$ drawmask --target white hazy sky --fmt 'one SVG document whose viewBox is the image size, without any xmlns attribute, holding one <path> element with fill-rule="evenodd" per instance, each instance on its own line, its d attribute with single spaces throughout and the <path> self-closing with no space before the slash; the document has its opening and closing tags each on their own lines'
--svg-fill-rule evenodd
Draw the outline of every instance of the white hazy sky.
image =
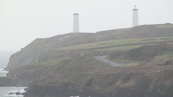
<svg viewBox="0 0 173 97">
<path fill-rule="evenodd" d="M 60 34 L 64 33 L 68 33 L 72 31 L 72 15 L 76 12 L 80 14 L 80 30 L 83 32 L 94 32 L 102 30 L 121 28 L 127 27 L 131 27 L 132 11 L 133 6 L 136 5 L 139 10 L 139 24 L 153 24 L 168 23 L 173 23 L 173 0 L 0 0 L 0 50 L 19 50 L 25 46 L 36 38 L 40 38 L 49 37 Z"/>
</svg>

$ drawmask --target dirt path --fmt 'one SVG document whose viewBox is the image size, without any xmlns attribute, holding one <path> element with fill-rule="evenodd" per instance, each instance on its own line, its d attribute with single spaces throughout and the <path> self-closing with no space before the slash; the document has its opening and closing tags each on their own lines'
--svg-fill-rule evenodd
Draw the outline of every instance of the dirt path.
<svg viewBox="0 0 173 97">
<path fill-rule="evenodd" d="M 112 65 L 110 66 L 118 67 L 122 67 L 123 65 L 119 63 L 117 63 L 107 59 L 106 56 L 95 56 L 95 60 L 96 59 L 101 62 L 108 64 Z"/>
</svg>

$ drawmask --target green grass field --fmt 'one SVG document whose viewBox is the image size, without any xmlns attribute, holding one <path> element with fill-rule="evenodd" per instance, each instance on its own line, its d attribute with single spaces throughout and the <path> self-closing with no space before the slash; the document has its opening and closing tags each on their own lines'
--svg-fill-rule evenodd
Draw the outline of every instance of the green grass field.
<svg viewBox="0 0 173 97">
<path fill-rule="evenodd" d="M 165 24 L 161 25 L 155 25 L 155 27 L 160 28 L 173 28 L 173 25 L 169 24 L 165 25 Z"/>
<path fill-rule="evenodd" d="M 92 50 L 90 49 L 94 50 L 94 49 L 98 51 L 99 50 L 103 51 L 106 50 L 127 50 L 139 47 L 140 46 L 145 44 L 149 44 L 169 41 L 173 41 L 173 37 L 158 37 L 156 38 L 145 38 L 129 39 L 125 39 L 113 40 L 98 42 L 91 43 L 81 44 L 71 46 L 63 47 L 57 49 L 58 51 L 61 50 L 59 51 L 63 50 L 61 51 L 72 50 Z"/>
<path fill-rule="evenodd" d="M 61 58 L 56 60 L 52 60 L 44 62 L 42 62 L 37 64 L 33 64 L 31 65 L 37 66 L 41 66 L 54 65 L 58 64 L 63 61 L 70 59 L 69 57 L 64 57 L 66 58 Z"/>
</svg>

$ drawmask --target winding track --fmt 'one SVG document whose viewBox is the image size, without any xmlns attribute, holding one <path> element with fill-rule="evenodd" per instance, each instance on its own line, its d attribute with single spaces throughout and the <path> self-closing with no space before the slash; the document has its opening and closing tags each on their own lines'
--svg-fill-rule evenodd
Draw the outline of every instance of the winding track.
<svg viewBox="0 0 173 97">
<path fill-rule="evenodd" d="M 101 62 L 108 64 L 112 65 L 110 66 L 118 67 L 122 67 L 123 65 L 119 63 L 114 62 L 105 58 L 107 56 L 95 56 L 95 60 L 96 59 Z"/>
</svg>

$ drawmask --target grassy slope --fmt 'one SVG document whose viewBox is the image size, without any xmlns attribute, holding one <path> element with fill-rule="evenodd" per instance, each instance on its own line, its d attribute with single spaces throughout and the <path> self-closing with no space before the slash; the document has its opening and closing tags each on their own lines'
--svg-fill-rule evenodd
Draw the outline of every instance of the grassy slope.
<svg viewBox="0 0 173 97">
<path fill-rule="evenodd" d="M 110 60 L 124 64 L 126 66 L 133 66 L 146 63 L 150 61 L 155 57 L 159 57 L 158 56 L 168 59 L 173 58 L 172 51 L 173 53 L 173 50 L 172 43 L 163 44 L 161 43 L 162 44 L 152 45 L 148 45 L 142 46 L 138 48 L 133 49 L 128 51 L 122 52 L 120 52 L 116 53 L 118 52 L 113 53 L 108 57 Z"/>
<path fill-rule="evenodd" d="M 109 97 L 121 96 L 128 97 L 135 97 L 133 96 L 142 97 L 146 97 L 144 96 L 151 97 L 155 96 L 160 97 L 170 97 L 173 95 L 171 91 L 173 88 L 172 78 L 173 68 L 173 59 L 165 59 L 161 56 L 162 57 L 157 57 L 153 59 L 149 64 L 132 67 L 112 67 L 108 65 L 101 63 L 94 59 L 90 57 L 77 57 L 60 61 L 59 60 L 56 64 L 38 65 L 31 65 L 22 67 L 10 72 L 12 77 L 11 78 L 15 79 L 15 77 L 19 80 L 27 81 L 31 81 L 32 83 L 30 84 L 34 84 L 42 86 L 52 85 L 55 86 L 63 82 L 76 84 L 82 87 L 91 87 L 103 93 L 109 94 Z"/>
<path fill-rule="evenodd" d="M 147 44 L 153 44 L 157 43 L 161 41 L 172 41 L 173 32 L 172 34 L 173 27 L 171 27 L 171 24 L 166 24 L 162 25 L 144 25 L 132 28 L 120 29 L 104 31 L 102 31 L 95 33 L 71 33 L 63 35 L 60 35 L 49 38 L 41 39 L 37 39 L 28 45 L 20 51 L 14 54 L 10 59 L 7 69 L 11 69 L 16 68 L 20 66 L 33 64 L 37 64 L 39 62 L 54 60 L 58 59 L 62 57 L 67 56 L 73 54 L 74 56 L 76 52 L 82 54 L 83 51 L 86 51 L 87 53 L 96 55 L 99 53 L 105 54 L 110 53 L 115 50 L 127 50 L 139 47 L 142 45 Z"/>
<path fill-rule="evenodd" d="M 29 83 L 30 84 L 35 84 L 43 86 L 46 85 L 56 85 L 62 82 L 68 82 L 73 83 L 79 85 L 83 87 L 91 87 L 97 90 L 108 93 L 110 97 L 144 97 L 171 97 L 173 94 L 169 91 L 173 89 L 172 76 L 173 70 L 172 51 L 173 47 L 169 45 L 167 46 L 161 46 L 168 49 L 156 49 L 161 47 L 155 45 L 155 44 L 170 43 L 170 41 L 173 41 L 173 36 L 168 36 L 162 37 L 158 37 L 142 37 L 124 39 L 120 39 L 102 40 L 82 43 L 76 43 L 68 45 L 58 46 L 51 45 L 49 50 L 46 48 L 51 42 L 45 45 L 41 46 L 36 43 L 31 45 L 28 46 L 23 50 L 16 55 L 14 55 L 11 63 L 18 61 L 24 60 L 28 60 L 32 59 L 31 62 L 27 63 L 29 65 L 23 66 L 23 65 L 16 69 L 11 70 L 9 76 L 11 78 Z M 151 58 L 150 60 L 146 59 L 141 61 L 145 61 L 144 65 L 131 66 L 127 67 L 112 67 L 106 64 L 99 62 L 92 57 L 96 55 L 100 55 L 100 52 L 103 54 L 111 54 L 111 60 L 116 60 L 116 62 L 136 63 L 135 65 L 140 63 L 142 58 Z M 162 28 L 166 29 L 172 27 L 166 27 L 162 25 L 157 25 L 156 28 Z M 146 44 L 154 45 L 153 47 L 151 46 L 141 46 Z M 148 55 L 149 54 L 145 52 L 151 51 L 152 56 Z M 84 55 L 80 54 L 86 51 L 88 54 Z M 103 53 L 106 51 L 111 51 L 111 53 Z M 154 52 L 163 52 L 156 54 L 152 54 Z M 13 58 L 19 55 L 21 58 Z M 32 48 L 34 51 L 31 54 Z M 41 53 L 37 54 L 39 50 Z M 139 29 L 136 28 L 132 31 Z M 64 37 L 70 37 L 65 35 Z M 94 53 L 98 51 L 99 53 Z M 58 40 L 54 39 L 55 40 L 59 42 Z M 37 62 L 34 61 L 37 59 Z M 35 58 L 33 57 L 38 56 Z M 36 47 L 39 46 L 39 48 Z M 26 64 L 22 63 L 20 64 Z"/>
<path fill-rule="evenodd" d="M 115 49 L 119 50 L 124 49 L 133 49 L 133 47 L 136 48 L 134 47 L 139 47 L 140 45 L 149 44 L 153 44 L 163 42 L 173 41 L 173 37 L 155 37 L 151 38 L 144 38 L 128 39 L 122 39 L 114 40 L 104 41 L 100 42 L 88 43 L 77 45 L 63 47 L 56 49 L 59 50 L 77 50 L 84 49 L 88 50 L 87 49 L 104 50 L 108 50 L 113 49 L 111 50 Z"/>
<path fill-rule="evenodd" d="M 94 72 L 109 66 L 106 65 L 98 61 L 91 57 L 77 57 L 73 58 L 67 58 L 60 60 L 49 62 L 42 63 L 25 66 L 15 69 L 14 70 L 10 72 L 9 77 L 14 79 L 19 80 L 30 82 L 39 80 L 40 81 L 44 84 L 60 82 L 65 81 L 75 83 L 80 85 L 84 85 L 86 81 L 89 77 L 94 76 L 93 74 L 92 76 L 92 72 Z"/>
</svg>

